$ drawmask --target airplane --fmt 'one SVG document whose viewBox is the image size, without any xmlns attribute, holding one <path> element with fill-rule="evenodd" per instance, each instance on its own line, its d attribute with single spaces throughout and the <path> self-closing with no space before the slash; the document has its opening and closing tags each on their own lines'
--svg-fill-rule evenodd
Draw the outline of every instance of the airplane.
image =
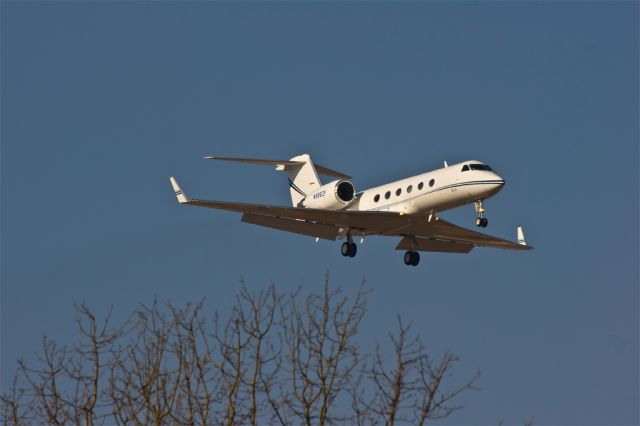
<svg viewBox="0 0 640 426">
<path fill-rule="evenodd" d="M 488 224 L 483 201 L 499 193 L 506 181 L 483 162 L 472 160 L 450 165 L 445 162 L 442 168 L 361 191 L 357 193 L 350 176 L 313 163 L 308 153 L 286 160 L 278 160 L 209 156 L 203 159 L 275 166 L 276 171 L 287 171 L 292 207 L 285 206 L 191 199 L 187 197 L 174 177 L 169 178 L 179 203 L 190 205 L 241 212 L 243 222 L 276 229 L 328 240 L 346 239 L 339 250 L 344 257 L 354 257 L 358 249 L 353 238 L 360 236 L 362 245 L 365 236 L 393 236 L 402 237 L 395 250 L 406 250 L 403 259 L 407 266 L 417 266 L 420 260 L 419 252 L 469 253 L 474 247 L 491 247 L 514 250 L 528 250 L 534 248 L 526 244 L 522 227 L 517 227 L 517 241 L 513 242 L 460 227 L 442 219 L 437 215 L 443 211 L 473 203 L 477 215 L 475 225 L 484 229 Z M 337 179 L 323 185 L 319 178 L 319 174 Z"/>
</svg>

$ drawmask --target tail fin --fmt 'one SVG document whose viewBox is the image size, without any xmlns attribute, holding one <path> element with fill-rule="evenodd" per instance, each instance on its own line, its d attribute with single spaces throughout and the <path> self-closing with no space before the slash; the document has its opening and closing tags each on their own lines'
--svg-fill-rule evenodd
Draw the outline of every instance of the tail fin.
<svg viewBox="0 0 640 426">
<path fill-rule="evenodd" d="M 290 166 L 286 167 L 290 189 L 292 204 L 294 207 L 299 205 L 308 194 L 320 188 L 321 184 L 318 175 L 309 155 L 307 154 L 302 154 L 291 159 L 290 161 L 304 163 L 300 165 Z M 284 166 L 281 170 L 285 170 Z"/>
</svg>

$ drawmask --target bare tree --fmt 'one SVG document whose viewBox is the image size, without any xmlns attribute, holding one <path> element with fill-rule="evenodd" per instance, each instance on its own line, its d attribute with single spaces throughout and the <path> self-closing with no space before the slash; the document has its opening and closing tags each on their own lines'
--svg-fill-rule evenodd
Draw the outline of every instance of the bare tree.
<svg viewBox="0 0 640 426">
<path fill-rule="evenodd" d="M 390 333 L 389 338 L 392 343 L 394 361 L 393 368 L 388 368 L 377 343 L 372 367 L 370 372 L 376 391 L 373 400 L 367 407 L 370 411 L 375 423 L 383 422 L 388 425 L 394 425 L 396 421 L 423 425 L 426 420 L 445 418 L 463 406 L 451 404 L 453 399 L 465 391 L 477 389 L 474 385 L 480 375 L 479 371 L 460 385 L 445 390 L 445 380 L 451 376 L 454 365 L 459 359 L 449 352 L 445 352 L 441 359 L 435 360 L 430 357 L 418 336 L 412 338 L 408 335 L 412 324 L 404 324 L 398 315 L 397 319 L 398 327 L 396 334 Z"/>
<path fill-rule="evenodd" d="M 366 312 L 366 294 L 363 283 L 358 287 L 353 301 L 349 302 L 348 298 L 341 295 L 340 289 L 330 290 L 327 275 L 322 294 L 312 294 L 308 296 L 303 307 L 297 305 L 295 298 L 291 298 L 283 315 L 284 336 L 287 346 L 288 371 L 290 386 L 290 390 L 283 398 L 292 414 L 308 425 L 316 422 L 321 425 L 339 420 L 349 418 L 342 415 L 331 415 L 331 408 L 335 401 L 348 391 L 350 382 L 356 372 L 360 362 L 358 346 L 355 340 L 359 326 Z"/>
<path fill-rule="evenodd" d="M 249 416 L 250 424 L 255 425 L 261 412 L 271 408 L 270 420 L 277 418 L 280 423 L 284 423 L 279 405 L 273 398 L 273 390 L 281 368 L 282 338 L 268 340 L 269 334 L 277 323 L 278 308 L 283 304 L 282 296 L 278 295 L 274 284 L 270 284 L 267 288 L 256 293 L 251 293 L 243 284 L 237 305 L 242 309 L 237 310 L 239 322 L 250 339 L 251 351 L 249 355 L 250 363 L 248 376 L 244 383 L 249 398 Z"/>
<path fill-rule="evenodd" d="M 219 381 L 214 365 L 212 342 L 207 333 L 207 322 L 202 313 L 203 303 L 201 302 L 194 306 L 189 305 L 183 310 L 169 304 L 169 308 L 171 312 L 175 338 L 173 345 L 179 369 L 182 373 L 182 380 L 178 384 L 176 403 L 176 407 L 171 413 L 172 422 L 186 425 L 209 424 L 214 416 L 212 408 L 220 391 L 216 385 Z"/>
<path fill-rule="evenodd" d="M 25 358 L 18 360 L 19 370 L 28 387 L 24 393 L 32 398 L 28 403 L 33 412 L 33 418 L 54 425 L 61 425 L 71 421 L 73 416 L 70 407 L 68 394 L 61 388 L 60 383 L 63 378 L 69 354 L 66 347 L 60 347 L 53 341 L 44 336 L 42 340 L 42 355 L 38 356 L 39 367 L 32 367 Z"/>
<path fill-rule="evenodd" d="M 120 422 L 136 424 L 151 424 L 158 425 L 165 424 L 171 415 L 182 378 L 182 365 L 174 359 L 175 352 L 170 341 L 172 331 L 174 331 L 173 324 L 159 309 L 157 299 L 151 306 L 138 309 L 133 338 L 119 354 L 110 379 L 111 386 L 110 393 Z"/>
<path fill-rule="evenodd" d="M 11 394 L 2 396 L 3 410 L 3 417 L 6 423 L 19 424 L 34 421 L 38 423 L 90 425 L 101 423 L 104 416 L 96 413 L 100 400 L 103 396 L 101 384 L 106 371 L 112 367 L 112 344 L 126 334 L 126 329 L 122 327 L 115 329 L 111 327 L 111 312 L 100 323 L 85 303 L 75 307 L 77 328 L 80 339 L 78 343 L 71 347 L 63 346 L 44 336 L 42 342 L 42 350 L 33 363 L 24 358 L 18 359 L 18 374 L 12 383 Z"/>
<path fill-rule="evenodd" d="M 279 323 L 278 310 L 282 305 L 282 297 L 277 293 L 275 285 L 271 284 L 265 289 L 252 294 L 243 283 L 228 320 L 224 325 L 220 325 L 219 318 L 215 316 L 213 336 L 217 344 L 219 355 L 216 365 L 222 384 L 222 390 L 226 403 L 224 422 L 229 425 L 248 422 L 253 425 L 257 424 L 260 417 L 272 419 L 277 417 L 282 424 L 283 421 L 278 402 L 274 400 L 273 393 L 281 365 L 281 348 L 278 337 L 270 338 L 272 334 L 278 334 L 272 331 Z"/>
<path fill-rule="evenodd" d="M 76 384 L 75 391 L 71 405 L 74 413 L 73 419 L 76 424 L 92 425 L 101 420 L 106 414 L 96 414 L 96 408 L 103 395 L 103 389 L 100 385 L 107 371 L 113 366 L 114 355 L 112 345 L 127 333 L 127 323 L 115 329 L 111 326 L 112 308 L 107 314 L 105 319 L 99 324 L 95 316 L 85 303 L 75 307 L 76 315 L 75 321 L 81 340 L 75 346 L 65 368 L 65 376 Z"/>
<path fill-rule="evenodd" d="M 19 373 L 16 373 L 12 380 L 9 392 L 0 396 L 0 417 L 4 423 L 8 426 L 27 424 L 30 419 L 30 412 L 32 408 L 26 400 L 26 389 L 18 386 Z"/>
<path fill-rule="evenodd" d="M 14 425 L 34 423 L 87 425 L 105 423 L 144 425 L 275 424 L 359 424 L 408 422 L 422 424 L 429 420 L 445 418 L 461 407 L 457 397 L 464 391 L 474 389 L 478 373 L 458 385 L 452 385 L 451 375 L 458 358 L 448 351 L 438 360 L 431 357 L 418 337 L 410 337 L 410 326 L 398 319 L 398 331 L 389 334 L 394 361 L 387 362 L 380 346 L 370 355 L 362 354 L 357 334 L 367 312 L 367 292 L 362 283 L 351 297 L 345 296 L 340 288 L 331 289 L 327 276 L 321 291 L 301 299 L 301 288 L 280 294 L 273 283 L 257 291 L 250 291 L 243 282 L 227 316 L 207 314 L 203 301 L 181 307 L 155 299 L 150 306 L 140 305 L 121 325 L 113 326 L 111 311 L 100 321 L 86 304 L 75 306 L 78 343 L 66 347 L 44 337 L 40 354 L 32 361 L 19 359 L 17 373 L 8 392 L 1 397 L 2 423 Z"/>
</svg>

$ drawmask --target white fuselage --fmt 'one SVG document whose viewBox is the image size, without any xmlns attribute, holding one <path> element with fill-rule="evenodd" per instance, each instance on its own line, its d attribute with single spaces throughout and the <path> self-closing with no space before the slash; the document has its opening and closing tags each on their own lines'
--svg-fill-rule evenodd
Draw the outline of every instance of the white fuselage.
<svg viewBox="0 0 640 426">
<path fill-rule="evenodd" d="M 482 162 L 473 160 L 460 163 L 362 191 L 358 196 L 358 200 L 349 206 L 346 210 L 373 211 L 389 211 L 410 214 L 421 212 L 435 213 L 467 204 L 494 196 L 503 186 L 505 181 Z"/>
</svg>

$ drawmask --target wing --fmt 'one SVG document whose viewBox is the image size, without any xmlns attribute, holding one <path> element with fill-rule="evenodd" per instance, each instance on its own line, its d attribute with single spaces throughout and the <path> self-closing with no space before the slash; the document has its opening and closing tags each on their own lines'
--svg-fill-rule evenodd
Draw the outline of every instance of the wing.
<svg viewBox="0 0 640 426">
<path fill-rule="evenodd" d="M 444 252 L 467 253 L 475 247 L 490 247 L 514 250 L 528 250 L 534 248 L 527 245 L 524 239 L 522 228 L 518 227 L 518 243 L 463 228 L 441 219 L 428 222 L 413 222 L 411 226 L 404 230 L 409 235 L 402 239 L 396 248 L 398 250 L 410 250 L 412 242 L 415 250 Z"/>
<path fill-rule="evenodd" d="M 395 212 L 330 210 L 232 202 L 190 199 L 185 195 L 174 177 L 169 177 L 179 203 L 243 213 L 242 221 L 249 223 L 320 238 L 334 240 L 345 229 L 356 230 L 368 235 L 404 236 L 396 249 L 401 250 L 409 250 L 412 246 L 416 250 L 467 253 L 475 246 L 522 250 L 533 248 L 525 244 L 521 229 L 518 230 L 518 243 L 513 242 L 459 227 L 441 219 L 430 221 L 419 215 L 407 215 Z"/>
<path fill-rule="evenodd" d="M 474 245 L 469 243 L 464 243 L 427 238 L 417 237 L 405 237 L 396 245 L 396 250 L 405 250 L 426 251 L 435 252 L 458 253 L 469 253 L 474 247 Z"/>
<path fill-rule="evenodd" d="M 338 236 L 340 231 L 340 227 L 334 225 L 310 222 L 302 220 L 289 219 L 258 214 L 250 213 L 244 213 L 241 220 L 244 222 L 285 231 L 296 233 L 329 240 L 335 240 Z"/>
<path fill-rule="evenodd" d="M 171 182 L 179 202 L 183 204 L 233 211 L 243 213 L 243 221 L 282 230 L 304 234 L 326 239 L 335 239 L 341 230 L 347 228 L 361 231 L 367 234 L 377 234 L 400 235 L 401 230 L 410 226 L 412 222 L 410 216 L 389 212 L 353 211 L 316 209 L 245 203 L 191 199 L 186 196 L 175 179 L 171 177 Z"/>
</svg>

